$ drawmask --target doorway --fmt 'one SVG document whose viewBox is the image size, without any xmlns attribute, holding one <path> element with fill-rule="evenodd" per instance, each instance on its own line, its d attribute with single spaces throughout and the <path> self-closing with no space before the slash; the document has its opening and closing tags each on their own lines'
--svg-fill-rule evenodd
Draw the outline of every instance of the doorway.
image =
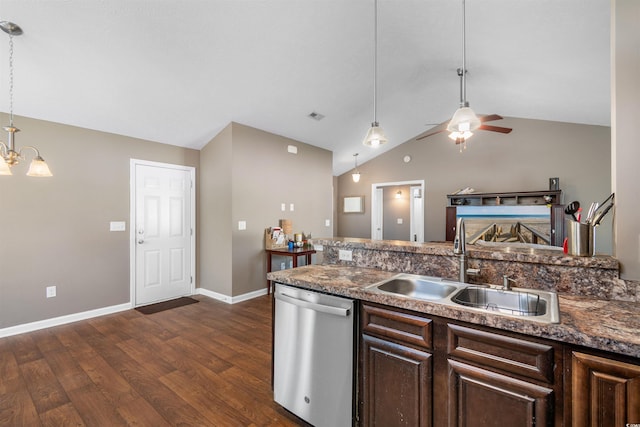
<svg viewBox="0 0 640 427">
<path fill-rule="evenodd" d="M 134 307 L 194 294 L 195 287 L 195 168 L 191 167 L 131 159 L 130 166 L 130 242 L 131 300 Z"/>
<path fill-rule="evenodd" d="M 424 242 L 424 180 L 416 180 L 414 181 L 406 181 L 379 183 L 372 184 L 371 219 L 371 239 L 376 240 L 402 240 L 418 242 Z M 409 224 L 404 223 L 408 220 Z"/>
</svg>

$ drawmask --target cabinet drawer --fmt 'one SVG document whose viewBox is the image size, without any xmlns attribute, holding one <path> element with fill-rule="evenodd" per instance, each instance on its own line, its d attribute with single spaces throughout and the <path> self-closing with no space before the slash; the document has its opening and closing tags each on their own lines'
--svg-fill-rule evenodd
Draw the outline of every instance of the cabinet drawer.
<svg viewBox="0 0 640 427">
<path fill-rule="evenodd" d="M 365 304 L 362 305 L 362 330 L 366 333 L 396 340 L 405 343 L 428 349 L 432 349 L 432 320 L 415 315 L 386 309 Z"/>
<path fill-rule="evenodd" d="M 552 346 L 529 341 L 452 324 L 447 324 L 448 357 L 457 358 L 525 377 L 550 383 L 554 383 L 554 355 Z"/>
</svg>

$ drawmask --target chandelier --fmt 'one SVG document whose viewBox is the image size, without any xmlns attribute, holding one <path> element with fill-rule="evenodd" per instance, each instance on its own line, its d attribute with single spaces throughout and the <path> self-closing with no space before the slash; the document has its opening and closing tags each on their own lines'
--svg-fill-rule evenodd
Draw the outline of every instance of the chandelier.
<svg viewBox="0 0 640 427">
<path fill-rule="evenodd" d="M 13 125 L 13 36 L 22 34 L 22 29 L 17 25 L 11 22 L 5 21 L 0 21 L 0 27 L 5 33 L 9 34 L 9 66 L 10 70 L 9 75 L 10 113 L 10 122 L 8 126 L 4 126 L 3 129 L 8 132 L 8 139 L 6 143 L 0 141 L 0 175 L 12 175 L 12 167 L 20 163 L 20 161 L 25 160 L 24 153 L 27 150 L 33 150 L 35 155 L 31 162 L 26 176 L 39 177 L 48 177 L 52 176 L 48 166 L 44 160 L 40 155 L 38 149 L 32 146 L 25 146 L 19 149 L 15 145 L 15 133 L 20 131 Z"/>
</svg>

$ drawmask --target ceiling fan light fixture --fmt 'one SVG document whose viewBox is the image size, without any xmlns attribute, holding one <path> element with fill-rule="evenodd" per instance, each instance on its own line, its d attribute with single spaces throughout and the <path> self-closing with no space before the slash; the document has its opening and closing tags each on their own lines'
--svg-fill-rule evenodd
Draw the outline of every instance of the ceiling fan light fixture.
<svg viewBox="0 0 640 427">
<path fill-rule="evenodd" d="M 465 140 L 469 138 L 473 135 L 473 133 L 469 131 L 465 131 L 461 132 L 456 131 L 449 134 L 448 137 L 453 140 L 457 142 L 461 139 Z"/>
<path fill-rule="evenodd" d="M 480 120 L 472 109 L 468 106 L 464 106 L 459 108 L 455 113 L 448 125 L 446 129 L 450 132 L 457 132 L 462 133 L 467 132 L 471 132 L 478 129 L 481 125 Z"/>
<path fill-rule="evenodd" d="M 388 140 L 383 130 L 379 125 L 378 122 L 373 122 L 367 133 L 363 143 L 365 146 L 376 147 L 384 144 L 388 142 Z"/>
</svg>

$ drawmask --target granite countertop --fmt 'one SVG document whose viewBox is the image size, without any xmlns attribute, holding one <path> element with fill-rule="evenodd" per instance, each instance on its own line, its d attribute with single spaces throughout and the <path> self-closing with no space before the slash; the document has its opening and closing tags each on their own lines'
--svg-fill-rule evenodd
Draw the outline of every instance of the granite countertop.
<svg viewBox="0 0 640 427">
<path fill-rule="evenodd" d="M 268 273 L 267 279 L 299 287 L 391 306 L 442 317 L 553 340 L 640 358 L 640 308 L 637 303 L 632 302 L 599 300 L 569 295 L 558 294 L 560 313 L 560 324 L 547 324 L 524 318 L 516 318 L 498 314 L 482 313 L 460 306 L 447 305 L 368 290 L 365 288 L 399 273 L 369 268 L 355 267 L 340 265 L 310 265 L 293 269 Z"/>
<path fill-rule="evenodd" d="M 607 255 L 598 255 L 591 257 L 580 257 L 567 255 L 562 252 L 561 248 L 551 247 L 543 248 L 539 245 L 505 244 L 482 242 L 482 244 L 466 245 L 466 253 L 469 258 L 543 264 L 592 268 L 619 269 L 619 263 L 617 259 Z M 313 244 L 328 245 L 339 248 L 351 249 L 358 248 L 383 251 L 449 256 L 454 256 L 452 242 L 429 242 L 423 243 L 392 240 L 375 240 L 360 238 L 313 238 Z"/>
</svg>

